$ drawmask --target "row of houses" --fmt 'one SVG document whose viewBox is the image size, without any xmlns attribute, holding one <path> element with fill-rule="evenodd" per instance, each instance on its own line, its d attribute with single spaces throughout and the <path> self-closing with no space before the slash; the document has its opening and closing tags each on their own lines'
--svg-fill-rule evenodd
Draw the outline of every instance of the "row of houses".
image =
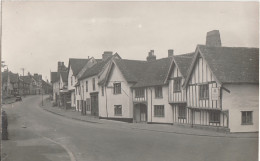
<svg viewBox="0 0 260 161">
<path fill-rule="evenodd" d="M 153 49 L 149 52 L 146 61 L 122 59 L 117 53 L 108 52 L 104 52 L 101 59 L 90 58 L 84 59 L 69 59 L 68 68 L 64 66 L 64 62 L 58 62 L 58 72 L 51 72 L 51 79 L 53 87 L 53 99 L 61 106 L 73 108 L 85 115 L 91 115 L 96 116 L 102 119 L 110 119 L 137 123 L 141 122 L 152 123 L 161 123 L 228 131 L 233 132 L 251 132 L 258 131 L 258 101 L 259 95 L 258 91 L 259 87 L 259 48 L 235 47 L 223 47 L 221 43 L 220 34 L 218 30 L 214 30 L 207 33 L 206 41 L 206 45 L 197 45 L 195 51 L 186 54 L 174 55 L 174 50 L 168 50 L 168 57 L 157 59 Z"/>
<path fill-rule="evenodd" d="M 52 93 L 52 87 L 50 83 L 45 81 L 42 79 L 42 75 L 36 73 L 33 75 L 32 76 L 29 72 L 27 76 L 21 76 L 17 73 L 10 72 L 8 69 L 2 72 L 2 90 L 3 98 L 14 97 L 12 96 L 19 95 L 30 95 L 43 94 L 41 93 L 47 94 Z"/>
</svg>

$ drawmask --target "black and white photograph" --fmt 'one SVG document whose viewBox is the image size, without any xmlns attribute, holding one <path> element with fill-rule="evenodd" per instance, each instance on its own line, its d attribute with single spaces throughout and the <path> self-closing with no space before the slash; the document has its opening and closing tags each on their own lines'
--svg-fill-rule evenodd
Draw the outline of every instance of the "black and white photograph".
<svg viewBox="0 0 260 161">
<path fill-rule="evenodd" d="M 259 160 L 259 16 L 259 1 L 108 1 L 36 0 L 1 0 L 1 7 L 1 144 L 1 153 L 0 160 L 5 161 L 255 161 Z"/>
</svg>

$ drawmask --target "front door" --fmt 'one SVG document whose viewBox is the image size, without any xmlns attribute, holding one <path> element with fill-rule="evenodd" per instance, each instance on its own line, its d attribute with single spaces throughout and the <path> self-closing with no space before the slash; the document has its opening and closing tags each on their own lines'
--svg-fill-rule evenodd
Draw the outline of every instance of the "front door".
<svg viewBox="0 0 260 161">
<path fill-rule="evenodd" d="M 138 122 L 146 122 L 147 120 L 147 108 L 145 104 L 136 104 L 135 107 L 135 121 Z"/>
<path fill-rule="evenodd" d="M 95 94 L 91 94 L 91 115 L 95 116 L 99 116 L 98 103 L 98 95 L 96 92 Z"/>
</svg>

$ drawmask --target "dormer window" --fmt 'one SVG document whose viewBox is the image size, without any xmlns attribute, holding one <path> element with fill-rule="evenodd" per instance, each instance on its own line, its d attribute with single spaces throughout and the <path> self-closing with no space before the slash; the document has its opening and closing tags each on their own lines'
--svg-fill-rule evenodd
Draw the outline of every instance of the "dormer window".
<svg viewBox="0 0 260 161">
<path fill-rule="evenodd" d="M 178 78 L 174 78 L 174 84 L 173 91 L 176 92 L 180 92 L 181 90 L 181 77 L 176 77 Z"/>
</svg>

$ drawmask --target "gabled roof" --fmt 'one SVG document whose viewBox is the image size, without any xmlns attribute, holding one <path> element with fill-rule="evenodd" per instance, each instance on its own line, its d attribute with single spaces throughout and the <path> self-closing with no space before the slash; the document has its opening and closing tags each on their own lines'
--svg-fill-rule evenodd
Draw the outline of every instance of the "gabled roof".
<svg viewBox="0 0 260 161">
<path fill-rule="evenodd" d="M 175 63 L 183 77 L 186 78 L 188 70 L 191 64 L 193 56 L 194 56 L 195 52 L 191 52 L 193 53 L 189 53 L 180 55 L 173 56 L 174 60 Z"/>
<path fill-rule="evenodd" d="M 20 77 L 24 82 L 25 83 L 30 84 L 32 81 L 31 76 L 20 76 Z"/>
<path fill-rule="evenodd" d="M 68 82 L 68 72 L 60 72 L 61 77 L 63 82 Z"/>
<path fill-rule="evenodd" d="M 80 71 L 86 64 L 89 60 L 89 59 L 72 58 L 70 58 L 69 60 L 69 64 L 68 68 L 69 67 L 71 66 L 72 70 L 74 76 L 76 76 Z"/>
<path fill-rule="evenodd" d="M 259 48 L 236 47 L 211 47 L 203 45 L 198 45 L 196 51 L 196 55 L 193 60 L 191 67 L 190 67 L 188 76 L 185 83 L 186 85 L 192 72 L 193 67 L 196 61 L 195 61 L 199 52 L 205 60 L 213 74 L 219 83 L 259 83 Z"/>
<path fill-rule="evenodd" d="M 7 82 L 8 75 L 9 76 L 10 82 L 13 83 L 17 83 L 19 80 L 19 75 L 11 72 L 12 71 L 7 71 L 9 72 L 6 71 L 2 72 L 2 80 L 3 82 Z"/>
<path fill-rule="evenodd" d="M 127 82 L 131 82 L 136 83 L 132 86 L 134 87 L 145 87 L 152 86 L 161 85 L 165 84 L 165 81 L 167 78 L 170 67 L 172 63 L 172 58 L 170 57 L 168 58 L 164 58 L 153 61 L 140 61 L 134 60 L 116 59 L 115 62 L 119 69 L 123 75 Z"/>
<path fill-rule="evenodd" d="M 57 82 L 59 79 L 59 77 L 58 72 L 51 72 L 51 83 Z"/>
</svg>

